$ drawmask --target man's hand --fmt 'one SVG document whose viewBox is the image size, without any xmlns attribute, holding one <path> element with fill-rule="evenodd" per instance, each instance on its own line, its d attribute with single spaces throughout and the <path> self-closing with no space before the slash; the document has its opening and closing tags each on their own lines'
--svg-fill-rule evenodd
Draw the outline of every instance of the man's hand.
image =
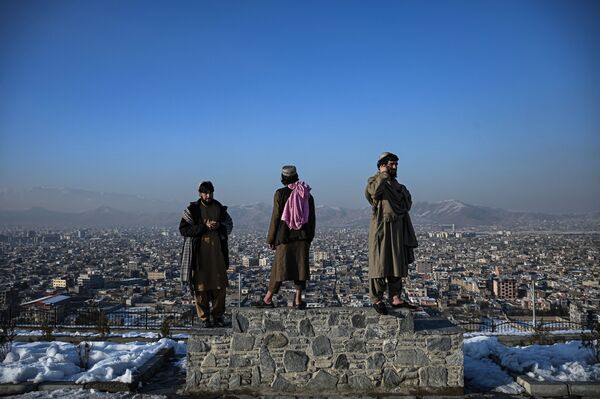
<svg viewBox="0 0 600 399">
<path fill-rule="evenodd" d="M 210 219 L 206 221 L 205 224 L 209 230 L 215 230 L 219 228 L 220 224 L 218 221 L 210 220 Z"/>
</svg>

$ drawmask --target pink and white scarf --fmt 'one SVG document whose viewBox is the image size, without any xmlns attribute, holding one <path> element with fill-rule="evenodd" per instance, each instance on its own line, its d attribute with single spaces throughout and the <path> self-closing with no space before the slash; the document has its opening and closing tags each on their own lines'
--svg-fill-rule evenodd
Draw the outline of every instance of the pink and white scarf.
<svg viewBox="0 0 600 399">
<path fill-rule="evenodd" d="M 288 226 L 291 230 L 300 230 L 302 226 L 308 222 L 309 218 L 309 200 L 311 188 L 304 181 L 298 181 L 287 186 L 293 191 L 285 204 L 282 215 L 282 219 Z"/>
</svg>

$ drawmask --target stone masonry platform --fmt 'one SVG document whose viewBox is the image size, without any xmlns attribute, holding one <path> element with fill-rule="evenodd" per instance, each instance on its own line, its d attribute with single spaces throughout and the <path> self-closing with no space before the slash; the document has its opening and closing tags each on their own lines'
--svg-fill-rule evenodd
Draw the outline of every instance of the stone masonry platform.
<svg viewBox="0 0 600 399">
<path fill-rule="evenodd" d="M 390 310 L 390 315 L 382 316 L 369 308 L 331 308 L 300 310 L 289 308 L 262 309 L 252 308 L 232 309 L 232 329 L 200 329 L 193 332 L 188 341 L 188 364 L 186 382 L 186 393 L 202 394 L 295 395 L 340 395 L 347 394 L 371 396 L 382 395 L 459 395 L 463 393 L 463 342 L 462 331 L 447 321 L 434 319 L 414 320 L 410 312 L 403 310 Z"/>
</svg>

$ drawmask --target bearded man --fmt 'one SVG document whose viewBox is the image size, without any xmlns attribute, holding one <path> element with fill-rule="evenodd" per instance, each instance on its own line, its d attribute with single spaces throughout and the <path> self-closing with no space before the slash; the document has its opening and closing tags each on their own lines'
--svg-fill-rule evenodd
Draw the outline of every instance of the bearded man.
<svg viewBox="0 0 600 399">
<path fill-rule="evenodd" d="M 392 307 L 415 309 L 417 307 L 401 299 L 402 287 L 402 278 L 408 276 L 408 265 L 414 262 L 414 250 L 418 245 L 413 226 L 409 215 L 409 211 L 412 205 L 412 198 L 407 188 L 397 180 L 398 158 L 394 153 L 385 152 L 380 155 L 377 165 L 378 171 L 374 176 L 369 178 L 365 193 L 366 199 L 372 207 L 372 214 L 369 231 L 369 267 L 368 271 L 370 299 L 376 311 L 381 314 L 387 314 L 387 308 L 382 299 L 387 285 L 389 298 Z"/>
<path fill-rule="evenodd" d="M 195 297 L 196 310 L 202 327 L 224 327 L 224 318 L 226 289 L 228 285 L 227 270 L 229 266 L 228 237 L 233 227 L 232 219 L 227 212 L 227 208 L 214 199 L 214 186 L 209 180 L 199 184 L 199 201 L 191 202 L 184 212 L 179 226 L 180 234 L 185 237 L 181 263 L 182 267 L 181 276 L 182 284 L 187 287 L 189 285 Z M 213 324 L 209 321 L 212 314 Z M 212 302 L 212 311 L 209 309 Z"/>
</svg>

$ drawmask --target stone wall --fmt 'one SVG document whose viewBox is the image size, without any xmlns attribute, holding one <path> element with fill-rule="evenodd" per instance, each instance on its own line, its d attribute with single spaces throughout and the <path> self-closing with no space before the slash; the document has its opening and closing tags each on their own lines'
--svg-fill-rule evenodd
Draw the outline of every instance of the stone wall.
<svg viewBox="0 0 600 399">
<path fill-rule="evenodd" d="M 388 316 L 381 316 L 372 309 L 362 308 L 338 308 L 312 309 L 301 311 L 288 308 L 265 309 L 244 308 L 232 310 L 232 329 L 208 329 L 195 331 L 188 340 L 188 363 L 186 389 L 188 393 L 241 393 L 266 395 L 271 394 L 342 394 L 347 393 L 367 395 L 392 394 L 463 394 L 463 340 L 461 331 L 445 320 L 414 320 L 409 311 L 392 310 Z"/>
</svg>

